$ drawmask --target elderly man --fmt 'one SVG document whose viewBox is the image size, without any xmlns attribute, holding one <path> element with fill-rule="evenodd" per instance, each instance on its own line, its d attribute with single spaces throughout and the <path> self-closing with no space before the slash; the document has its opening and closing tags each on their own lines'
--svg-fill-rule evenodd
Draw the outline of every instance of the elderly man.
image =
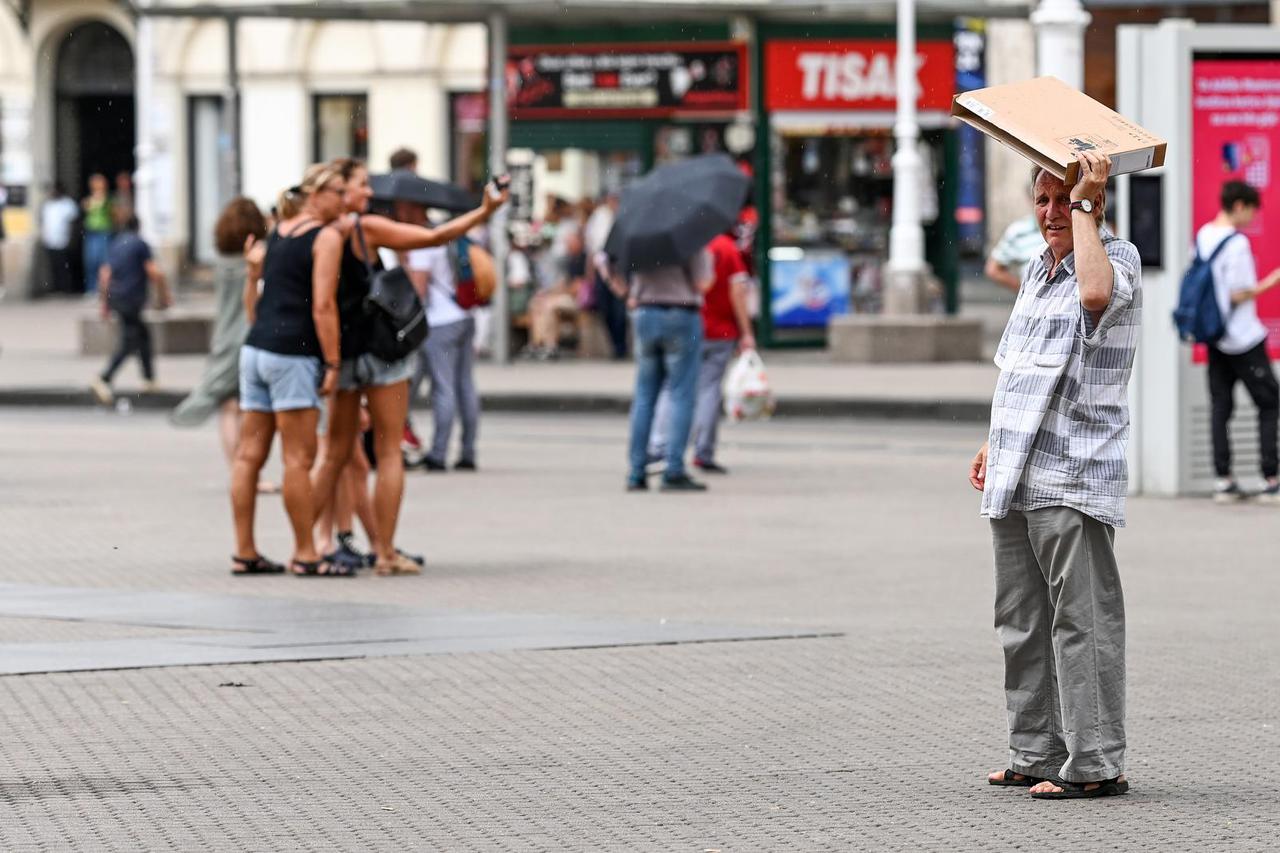
<svg viewBox="0 0 1280 853">
<path fill-rule="evenodd" d="M 1129 428 L 1127 389 L 1138 338 L 1141 299 L 1139 256 L 1134 246 L 1113 236 L 1102 222 L 1110 158 L 1089 151 L 1080 155 L 1080 180 L 1071 187 L 1043 170 L 1034 170 L 1034 213 L 1048 249 L 1026 268 L 1014 310 L 995 355 L 1001 371 L 994 397 L 989 439 L 970 464 L 969 482 L 983 492 L 982 515 L 990 519 L 995 551 L 995 626 L 1003 649 L 1011 756 L 1009 768 L 989 775 L 992 785 L 1027 787 L 1039 799 L 1077 799 L 1125 794 L 1125 622 L 1122 593 L 1113 547 L 1114 528 L 1123 526 L 1127 477 L 1125 449 Z"/>
</svg>

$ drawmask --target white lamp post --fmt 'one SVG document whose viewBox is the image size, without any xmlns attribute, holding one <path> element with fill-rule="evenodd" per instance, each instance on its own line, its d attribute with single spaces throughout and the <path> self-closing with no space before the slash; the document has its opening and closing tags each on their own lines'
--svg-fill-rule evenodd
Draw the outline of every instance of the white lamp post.
<svg viewBox="0 0 1280 853">
<path fill-rule="evenodd" d="M 915 0 L 897 0 L 896 119 L 894 129 L 896 148 L 892 161 L 894 179 L 893 194 L 893 215 L 890 233 L 890 249 L 885 286 L 884 310 L 886 314 L 917 313 L 921 307 L 922 278 L 928 273 L 924 255 L 924 234 L 921 219 L 921 184 L 923 164 L 919 151 L 919 127 L 917 117 L 917 74 Z"/>
<path fill-rule="evenodd" d="M 142 12 L 138 19 L 135 41 L 135 145 L 134 208 L 141 225 L 142 235 L 154 247 L 158 244 L 160 235 L 157 219 L 156 188 L 156 170 L 153 162 L 156 152 L 153 122 L 155 52 L 154 43 L 154 18 L 145 12 L 151 0 L 140 0 L 139 5 Z"/>
<path fill-rule="evenodd" d="M 1037 75 L 1051 75 L 1080 90 L 1084 89 L 1084 32 L 1092 18 L 1078 0 L 1043 0 L 1029 18 L 1036 29 L 1037 52 Z"/>
</svg>

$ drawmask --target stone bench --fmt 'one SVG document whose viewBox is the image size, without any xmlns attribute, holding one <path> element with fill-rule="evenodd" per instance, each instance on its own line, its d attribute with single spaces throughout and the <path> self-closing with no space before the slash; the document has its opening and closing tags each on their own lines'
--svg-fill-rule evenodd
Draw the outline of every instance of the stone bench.
<svg viewBox="0 0 1280 853">
<path fill-rule="evenodd" d="M 214 317 L 210 312 L 179 308 L 171 308 L 164 312 L 151 309 L 144 312 L 144 320 L 151 332 L 154 354 L 184 355 L 209 353 Z M 79 327 L 80 351 L 82 356 L 107 356 L 114 352 L 119 336 L 115 319 L 103 320 L 96 314 L 81 316 Z"/>
<path fill-rule="evenodd" d="M 864 315 L 837 316 L 831 319 L 827 331 L 827 349 L 833 361 L 865 363 L 894 363 L 980 361 L 982 356 L 983 330 L 981 320 L 934 314 L 910 315 Z"/>
</svg>

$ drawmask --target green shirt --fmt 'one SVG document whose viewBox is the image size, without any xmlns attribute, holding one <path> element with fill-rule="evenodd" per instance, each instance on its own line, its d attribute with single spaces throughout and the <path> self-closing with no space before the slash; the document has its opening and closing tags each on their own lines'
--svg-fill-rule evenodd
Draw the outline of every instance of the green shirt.
<svg viewBox="0 0 1280 853">
<path fill-rule="evenodd" d="M 85 211 L 84 226 L 87 232 L 111 232 L 113 228 L 109 199 L 104 198 L 100 201 L 90 201 Z"/>
</svg>

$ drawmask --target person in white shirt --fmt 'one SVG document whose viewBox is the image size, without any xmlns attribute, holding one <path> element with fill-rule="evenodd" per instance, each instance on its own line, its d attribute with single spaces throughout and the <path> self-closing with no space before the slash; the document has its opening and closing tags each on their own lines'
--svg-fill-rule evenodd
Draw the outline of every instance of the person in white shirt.
<svg viewBox="0 0 1280 853">
<path fill-rule="evenodd" d="M 476 471 L 476 448 L 480 411 L 480 403 L 474 380 L 474 353 L 475 320 L 456 300 L 456 275 L 450 254 L 459 251 L 456 243 L 408 252 L 405 267 L 424 299 L 430 332 L 420 351 L 422 357 L 413 381 L 412 394 L 416 397 L 422 381 L 429 372 L 431 380 L 430 396 L 434 425 L 433 440 L 421 464 L 428 471 L 444 471 L 447 467 L 446 457 L 455 418 L 461 421 L 461 450 L 453 469 Z"/>
<path fill-rule="evenodd" d="M 61 182 L 55 182 L 52 187 L 49 196 L 40 207 L 40 237 L 50 270 L 50 284 L 52 292 L 68 294 L 81 292 L 73 272 L 73 256 L 70 250 L 74 225 L 80 214 L 79 205 L 68 196 Z"/>
<path fill-rule="evenodd" d="M 1244 182 L 1228 181 L 1222 186 L 1220 211 L 1214 219 L 1200 228 L 1196 236 L 1196 248 L 1200 258 L 1208 258 L 1221 244 L 1222 250 L 1211 263 L 1215 290 L 1226 329 L 1223 337 L 1209 347 L 1208 378 L 1211 406 L 1213 455 L 1216 473 L 1215 500 L 1229 503 L 1245 497 L 1232 475 L 1228 426 L 1234 407 L 1234 390 L 1237 381 L 1243 382 L 1257 409 L 1261 465 L 1265 485 L 1258 499 L 1267 502 L 1280 502 L 1277 449 L 1277 422 L 1280 415 L 1280 390 L 1267 351 L 1268 332 L 1257 316 L 1256 299 L 1280 282 L 1280 268 L 1259 282 L 1249 239 L 1243 232 L 1251 225 L 1261 203 L 1258 191 Z"/>
</svg>

